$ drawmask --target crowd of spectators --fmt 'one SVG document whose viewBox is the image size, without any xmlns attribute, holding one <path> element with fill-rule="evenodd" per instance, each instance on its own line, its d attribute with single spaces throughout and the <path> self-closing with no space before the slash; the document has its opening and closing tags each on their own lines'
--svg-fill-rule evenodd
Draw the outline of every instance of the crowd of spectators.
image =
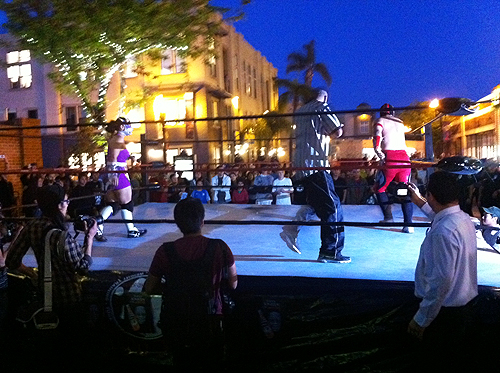
<svg viewBox="0 0 500 373">
<path fill-rule="evenodd" d="M 196 170 L 191 178 L 186 178 L 183 172 L 177 171 L 167 164 L 161 171 L 154 173 L 149 172 L 148 184 L 157 186 L 149 192 L 149 202 L 166 202 L 175 203 L 189 196 L 201 199 L 204 204 L 215 203 L 282 205 L 300 203 L 294 189 L 294 172 L 280 165 L 242 168 L 235 165 L 221 165 L 211 172 Z M 103 194 L 107 189 L 106 173 L 91 172 L 82 174 L 22 174 L 21 179 L 23 186 L 22 198 L 23 214 L 28 217 L 36 217 L 39 213 L 36 203 L 36 192 L 40 187 L 56 183 L 64 187 L 72 201 L 68 210 L 71 217 L 83 214 L 90 214 L 90 210 L 100 210 L 104 203 Z M 333 169 L 332 174 L 336 190 L 343 204 L 375 204 L 373 188 L 376 169 L 359 169 L 347 170 Z M 130 175 L 133 188 L 144 186 L 140 177 L 141 173 L 132 173 Z M 412 180 L 418 185 L 424 184 L 415 171 L 415 176 Z M 134 192 L 135 199 L 144 193 Z M 146 198 L 142 196 L 140 201 L 135 203 L 145 202 Z M 36 171 L 36 166 L 28 166 L 31 170 Z M 84 197 L 94 195 L 95 200 Z"/>
<path fill-rule="evenodd" d="M 282 165 L 251 166 L 244 168 L 237 165 L 223 165 L 211 171 L 203 167 L 188 178 L 168 165 L 159 172 L 154 174 L 149 171 L 148 184 L 155 184 L 158 188 L 150 190 L 148 200 L 143 192 L 134 192 L 135 203 L 149 202 L 168 202 L 175 203 L 188 196 L 199 198 L 204 203 L 263 204 L 267 205 L 274 204 L 283 205 L 300 203 L 299 196 L 295 193 L 294 172 Z M 71 217 L 81 214 L 91 214 L 91 210 L 97 211 L 103 207 L 106 188 L 106 173 L 90 172 L 85 174 L 57 174 L 23 173 L 20 177 L 23 188 L 21 196 L 15 196 L 12 185 L 5 176 L 0 175 L 0 183 L 3 209 L 16 205 L 19 198 L 22 206 L 22 215 L 29 217 L 36 217 L 40 214 L 36 204 L 37 190 L 44 185 L 59 184 L 67 191 L 71 201 L 68 211 Z M 500 168 L 498 163 L 487 159 L 483 171 L 477 175 L 465 175 L 460 178 L 464 188 L 460 202 L 461 208 L 472 216 L 481 217 L 481 207 L 500 206 Z M 351 169 L 347 170 L 333 169 L 332 175 L 337 193 L 343 205 L 376 204 L 373 188 L 375 180 L 376 169 Z M 420 188 L 420 193 L 425 194 L 424 186 L 426 182 L 427 169 L 412 169 L 411 181 Z M 144 186 L 140 173 L 130 172 L 133 188 Z M 23 168 L 32 171 L 37 171 L 37 164 L 31 164 Z M 9 209 L 3 213 L 9 215 Z M 139 194 L 141 201 L 137 201 Z"/>
<path fill-rule="evenodd" d="M 222 165 L 211 171 L 196 171 L 190 180 L 183 177 L 181 172 L 177 172 L 173 169 L 160 172 L 149 178 L 149 184 L 158 184 L 160 188 L 150 193 L 150 202 L 177 202 L 187 195 L 202 199 L 203 204 L 216 203 L 279 205 L 301 204 L 300 198 L 295 191 L 295 183 L 294 172 L 281 165 L 265 165 L 258 167 L 252 165 L 245 168 L 234 165 Z M 353 169 L 349 170 L 333 169 L 332 174 L 336 190 L 342 204 L 350 205 L 371 204 L 376 203 L 373 187 L 375 180 L 376 169 Z M 420 186 L 425 184 L 421 177 L 421 171 L 414 170 L 412 180 L 415 184 Z"/>
<path fill-rule="evenodd" d="M 43 186 L 52 185 L 60 185 L 68 195 L 71 201 L 68 207 L 68 214 L 72 217 L 82 214 L 92 214 L 103 206 L 103 194 L 106 187 L 106 183 L 101 173 L 97 172 L 90 172 L 88 173 L 70 174 L 66 173 L 56 174 L 28 173 L 22 174 L 20 178 L 23 188 L 21 198 L 22 210 L 22 214 L 27 217 L 40 217 L 40 211 L 37 205 L 37 196 L 38 192 Z M 33 164 L 26 168 L 32 171 L 37 171 L 36 165 Z"/>
<path fill-rule="evenodd" d="M 184 178 L 182 172 L 171 171 L 161 172 L 149 178 L 149 183 L 159 185 L 158 189 L 150 193 L 150 202 L 177 202 L 185 197 L 190 196 L 201 199 L 204 204 L 215 203 L 254 204 L 292 204 L 293 196 L 293 185 L 290 173 L 284 169 L 272 168 L 265 166 L 259 169 L 252 167 L 245 169 L 232 165 L 221 165 L 212 172 L 195 171 L 191 180 Z"/>
</svg>

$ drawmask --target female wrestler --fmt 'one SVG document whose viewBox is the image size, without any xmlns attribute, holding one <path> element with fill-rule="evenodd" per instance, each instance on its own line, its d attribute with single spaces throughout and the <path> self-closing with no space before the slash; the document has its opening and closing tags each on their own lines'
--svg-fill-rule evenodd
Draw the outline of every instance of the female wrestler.
<svg viewBox="0 0 500 373">
<path fill-rule="evenodd" d="M 133 220 L 133 210 L 132 189 L 128 173 L 122 172 L 120 173 L 113 173 L 107 174 L 111 185 L 106 194 L 106 198 L 107 206 L 101 210 L 101 215 L 104 221 L 110 216 L 116 214 L 120 209 L 123 220 Z M 133 130 L 129 121 L 120 116 L 117 120 L 110 122 L 106 127 L 106 131 L 112 135 L 108 140 L 107 168 L 111 171 L 120 171 L 127 170 L 127 164 L 126 162 L 130 155 L 125 146 L 125 137 L 131 135 Z M 132 222 L 126 223 L 128 231 L 128 238 L 133 238 L 140 237 L 146 233 L 147 229 L 137 229 Z M 100 228 L 100 236 L 98 240 L 103 241 L 107 240 L 102 235 L 103 227 L 101 223 Z"/>
</svg>

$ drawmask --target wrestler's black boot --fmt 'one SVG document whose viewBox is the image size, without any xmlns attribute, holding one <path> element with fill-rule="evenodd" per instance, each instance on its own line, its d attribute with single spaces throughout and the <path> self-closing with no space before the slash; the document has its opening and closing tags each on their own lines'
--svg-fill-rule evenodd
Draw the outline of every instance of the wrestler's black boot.
<svg viewBox="0 0 500 373">
<path fill-rule="evenodd" d="M 99 215 L 95 217 L 95 219 L 98 225 L 97 231 L 95 236 L 94 237 L 96 241 L 101 242 L 107 242 L 107 238 L 104 236 L 103 231 L 103 221 L 105 220 L 102 215 Z"/>
<path fill-rule="evenodd" d="M 403 202 L 401 206 L 402 206 L 402 210 L 405 224 L 406 223 L 412 223 L 413 207 L 413 205 L 411 201 L 409 202 Z M 412 233 L 414 232 L 414 228 L 410 226 L 404 226 L 402 230 L 403 233 Z"/>
<path fill-rule="evenodd" d="M 393 206 L 389 203 L 389 199 L 386 192 L 381 192 L 383 193 L 376 193 L 377 199 L 383 213 L 384 219 L 380 221 L 382 223 L 393 222 L 392 207 Z"/>
</svg>

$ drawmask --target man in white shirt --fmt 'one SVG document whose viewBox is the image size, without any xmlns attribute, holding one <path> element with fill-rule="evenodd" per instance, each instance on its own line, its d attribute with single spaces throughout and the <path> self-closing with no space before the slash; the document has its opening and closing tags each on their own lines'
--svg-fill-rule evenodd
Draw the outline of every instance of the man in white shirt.
<svg viewBox="0 0 500 373">
<path fill-rule="evenodd" d="M 230 192 L 231 180 L 229 176 L 224 173 L 224 168 L 220 166 L 217 169 L 217 175 L 211 178 L 212 194 L 212 201 L 215 203 L 229 203 L 231 200 Z"/>
<path fill-rule="evenodd" d="M 469 216 L 460 209 L 458 200 L 460 191 L 455 175 L 442 171 L 437 171 L 430 176 L 427 188 L 427 201 L 420 196 L 416 187 L 410 183 L 409 187 L 413 202 L 434 219 L 422 244 L 415 272 L 415 295 L 421 299 L 418 310 L 409 324 L 408 333 L 420 340 L 424 341 L 428 352 L 439 356 L 439 361 L 454 364 L 461 360 L 461 354 L 467 345 L 465 338 L 470 317 L 473 300 L 478 295 L 477 274 L 477 250 L 475 228 Z"/>
<path fill-rule="evenodd" d="M 278 176 L 273 182 L 273 187 L 272 191 L 275 195 L 276 199 L 276 205 L 291 205 L 291 193 L 293 193 L 293 188 L 291 178 L 285 177 L 285 173 L 282 169 L 277 172 Z"/>
</svg>

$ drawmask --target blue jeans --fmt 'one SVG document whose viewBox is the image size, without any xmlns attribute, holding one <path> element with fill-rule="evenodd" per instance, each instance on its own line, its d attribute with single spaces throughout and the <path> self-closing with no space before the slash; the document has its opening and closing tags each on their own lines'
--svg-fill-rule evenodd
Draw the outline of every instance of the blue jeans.
<svg viewBox="0 0 500 373">
<path fill-rule="evenodd" d="M 335 191 L 333 180 L 328 172 L 324 171 L 319 171 L 308 177 L 303 180 L 307 199 L 307 205 L 302 205 L 295 216 L 294 220 L 299 221 L 310 221 L 315 214 L 324 223 L 343 222 L 343 212 L 339 197 Z M 320 254 L 334 257 L 340 254 L 344 246 L 345 235 L 344 232 L 344 226 L 328 225 L 321 225 L 321 243 Z M 288 225 L 283 228 L 285 232 L 295 237 L 297 237 L 301 227 L 300 225 Z"/>
</svg>

